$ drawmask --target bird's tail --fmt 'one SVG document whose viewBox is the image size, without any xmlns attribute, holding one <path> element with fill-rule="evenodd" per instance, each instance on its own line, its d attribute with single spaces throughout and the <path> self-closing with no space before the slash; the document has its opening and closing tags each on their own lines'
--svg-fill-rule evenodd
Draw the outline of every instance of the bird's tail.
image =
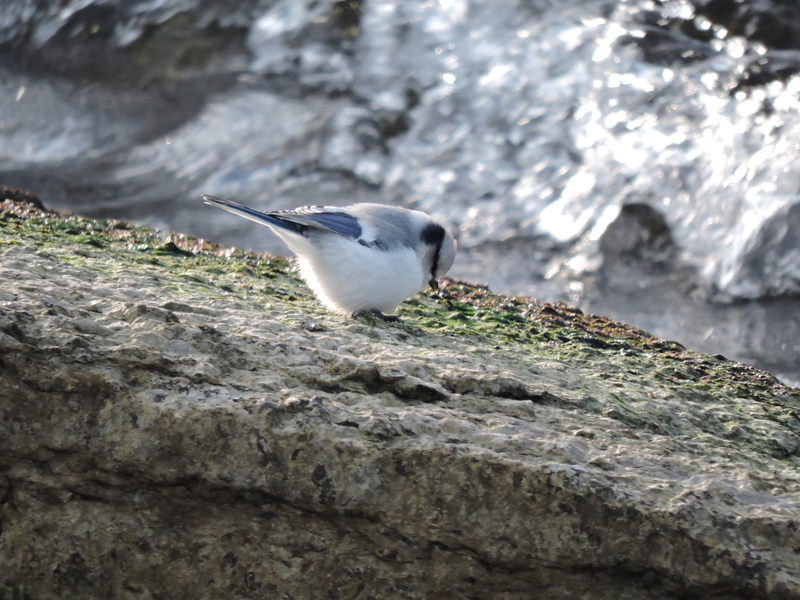
<svg viewBox="0 0 800 600">
<path fill-rule="evenodd" d="M 283 224 L 281 220 L 271 215 L 256 210 L 226 199 L 221 198 L 208 195 L 203 195 L 204 203 L 214 206 L 264 225 L 276 225 L 282 228 Z"/>
</svg>

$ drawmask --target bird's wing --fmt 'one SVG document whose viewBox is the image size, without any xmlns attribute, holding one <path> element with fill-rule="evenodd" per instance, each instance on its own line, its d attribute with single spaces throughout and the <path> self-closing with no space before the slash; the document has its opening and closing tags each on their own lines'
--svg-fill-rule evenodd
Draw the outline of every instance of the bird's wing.
<svg viewBox="0 0 800 600">
<path fill-rule="evenodd" d="M 362 229 L 360 243 L 383 250 L 391 250 L 404 247 L 411 248 L 419 241 L 421 223 L 419 217 L 424 215 L 403 208 L 380 204 L 362 203 L 349 206 L 348 210 L 357 217 Z"/>
<path fill-rule="evenodd" d="M 270 212 L 270 216 L 290 223 L 355 239 L 359 238 L 362 234 L 362 228 L 357 217 L 341 209 L 335 207 L 315 206 L 306 206 L 291 210 Z"/>
<path fill-rule="evenodd" d="M 203 198 L 206 203 L 223 209 L 256 222 L 281 228 L 303 236 L 307 235 L 309 229 L 334 234 L 353 239 L 358 239 L 362 233 L 362 229 L 356 217 L 336 207 L 308 206 L 286 211 L 273 211 L 264 213 L 225 199 L 204 195 Z"/>
</svg>

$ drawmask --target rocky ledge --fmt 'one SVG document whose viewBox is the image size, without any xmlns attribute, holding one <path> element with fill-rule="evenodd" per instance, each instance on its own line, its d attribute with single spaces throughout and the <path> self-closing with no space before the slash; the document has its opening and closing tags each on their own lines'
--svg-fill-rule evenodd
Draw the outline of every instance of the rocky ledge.
<svg viewBox="0 0 800 600">
<path fill-rule="evenodd" d="M 116 222 L 55 215 L 29 204 L 5 201 L 0 213 L 0 598 L 200 599 L 205 598 L 486 598 L 497 599 L 800 598 L 800 390 L 785 387 L 767 373 L 717 357 L 699 355 L 635 329 L 562 306 L 494 295 L 482 287 L 451 280 L 438 296 L 420 296 L 401 306 L 402 325 L 343 318 L 325 313 L 293 274 L 288 262 Z"/>
</svg>

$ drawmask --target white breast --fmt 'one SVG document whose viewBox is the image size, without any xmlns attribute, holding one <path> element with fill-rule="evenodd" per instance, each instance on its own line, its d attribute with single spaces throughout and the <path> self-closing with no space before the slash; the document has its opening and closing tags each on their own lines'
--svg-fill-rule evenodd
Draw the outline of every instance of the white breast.
<svg viewBox="0 0 800 600">
<path fill-rule="evenodd" d="M 408 248 L 388 252 L 364 246 L 352 240 L 332 235 L 330 240 L 321 248 L 306 246 L 299 252 L 300 248 L 293 249 L 297 253 L 301 276 L 324 305 L 333 311 L 344 314 L 351 314 L 366 310 L 377 310 L 381 312 L 393 312 L 401 302 L 425 288 L 428 283 L 416 253 Z"/>
</svg>

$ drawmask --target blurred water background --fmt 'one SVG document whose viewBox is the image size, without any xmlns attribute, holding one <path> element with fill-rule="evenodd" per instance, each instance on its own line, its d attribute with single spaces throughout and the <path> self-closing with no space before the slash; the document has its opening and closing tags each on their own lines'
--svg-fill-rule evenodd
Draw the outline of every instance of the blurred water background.
<svg viewBox="0 0 800 600">
<path fill-rule="evenodd" d="M 695 349 L 755 364 L 798 386 L 800 378 L 800 2 L 772 0 L 2 0 L 0 16 L 0 183 L 38 193 L 47 204 L 89 216 L 121 218 L 259 251 L 287 252 L 267 229 L 200 204 L 201 193 L 224 196 L 263 210 L 364 201 L 392 203 L 432 212 L 456 230 L 462 250 L 451 275 L 489 284 L 494 291 L 565 301 L 590 312 L 614 317 Z"/>
</svg>

